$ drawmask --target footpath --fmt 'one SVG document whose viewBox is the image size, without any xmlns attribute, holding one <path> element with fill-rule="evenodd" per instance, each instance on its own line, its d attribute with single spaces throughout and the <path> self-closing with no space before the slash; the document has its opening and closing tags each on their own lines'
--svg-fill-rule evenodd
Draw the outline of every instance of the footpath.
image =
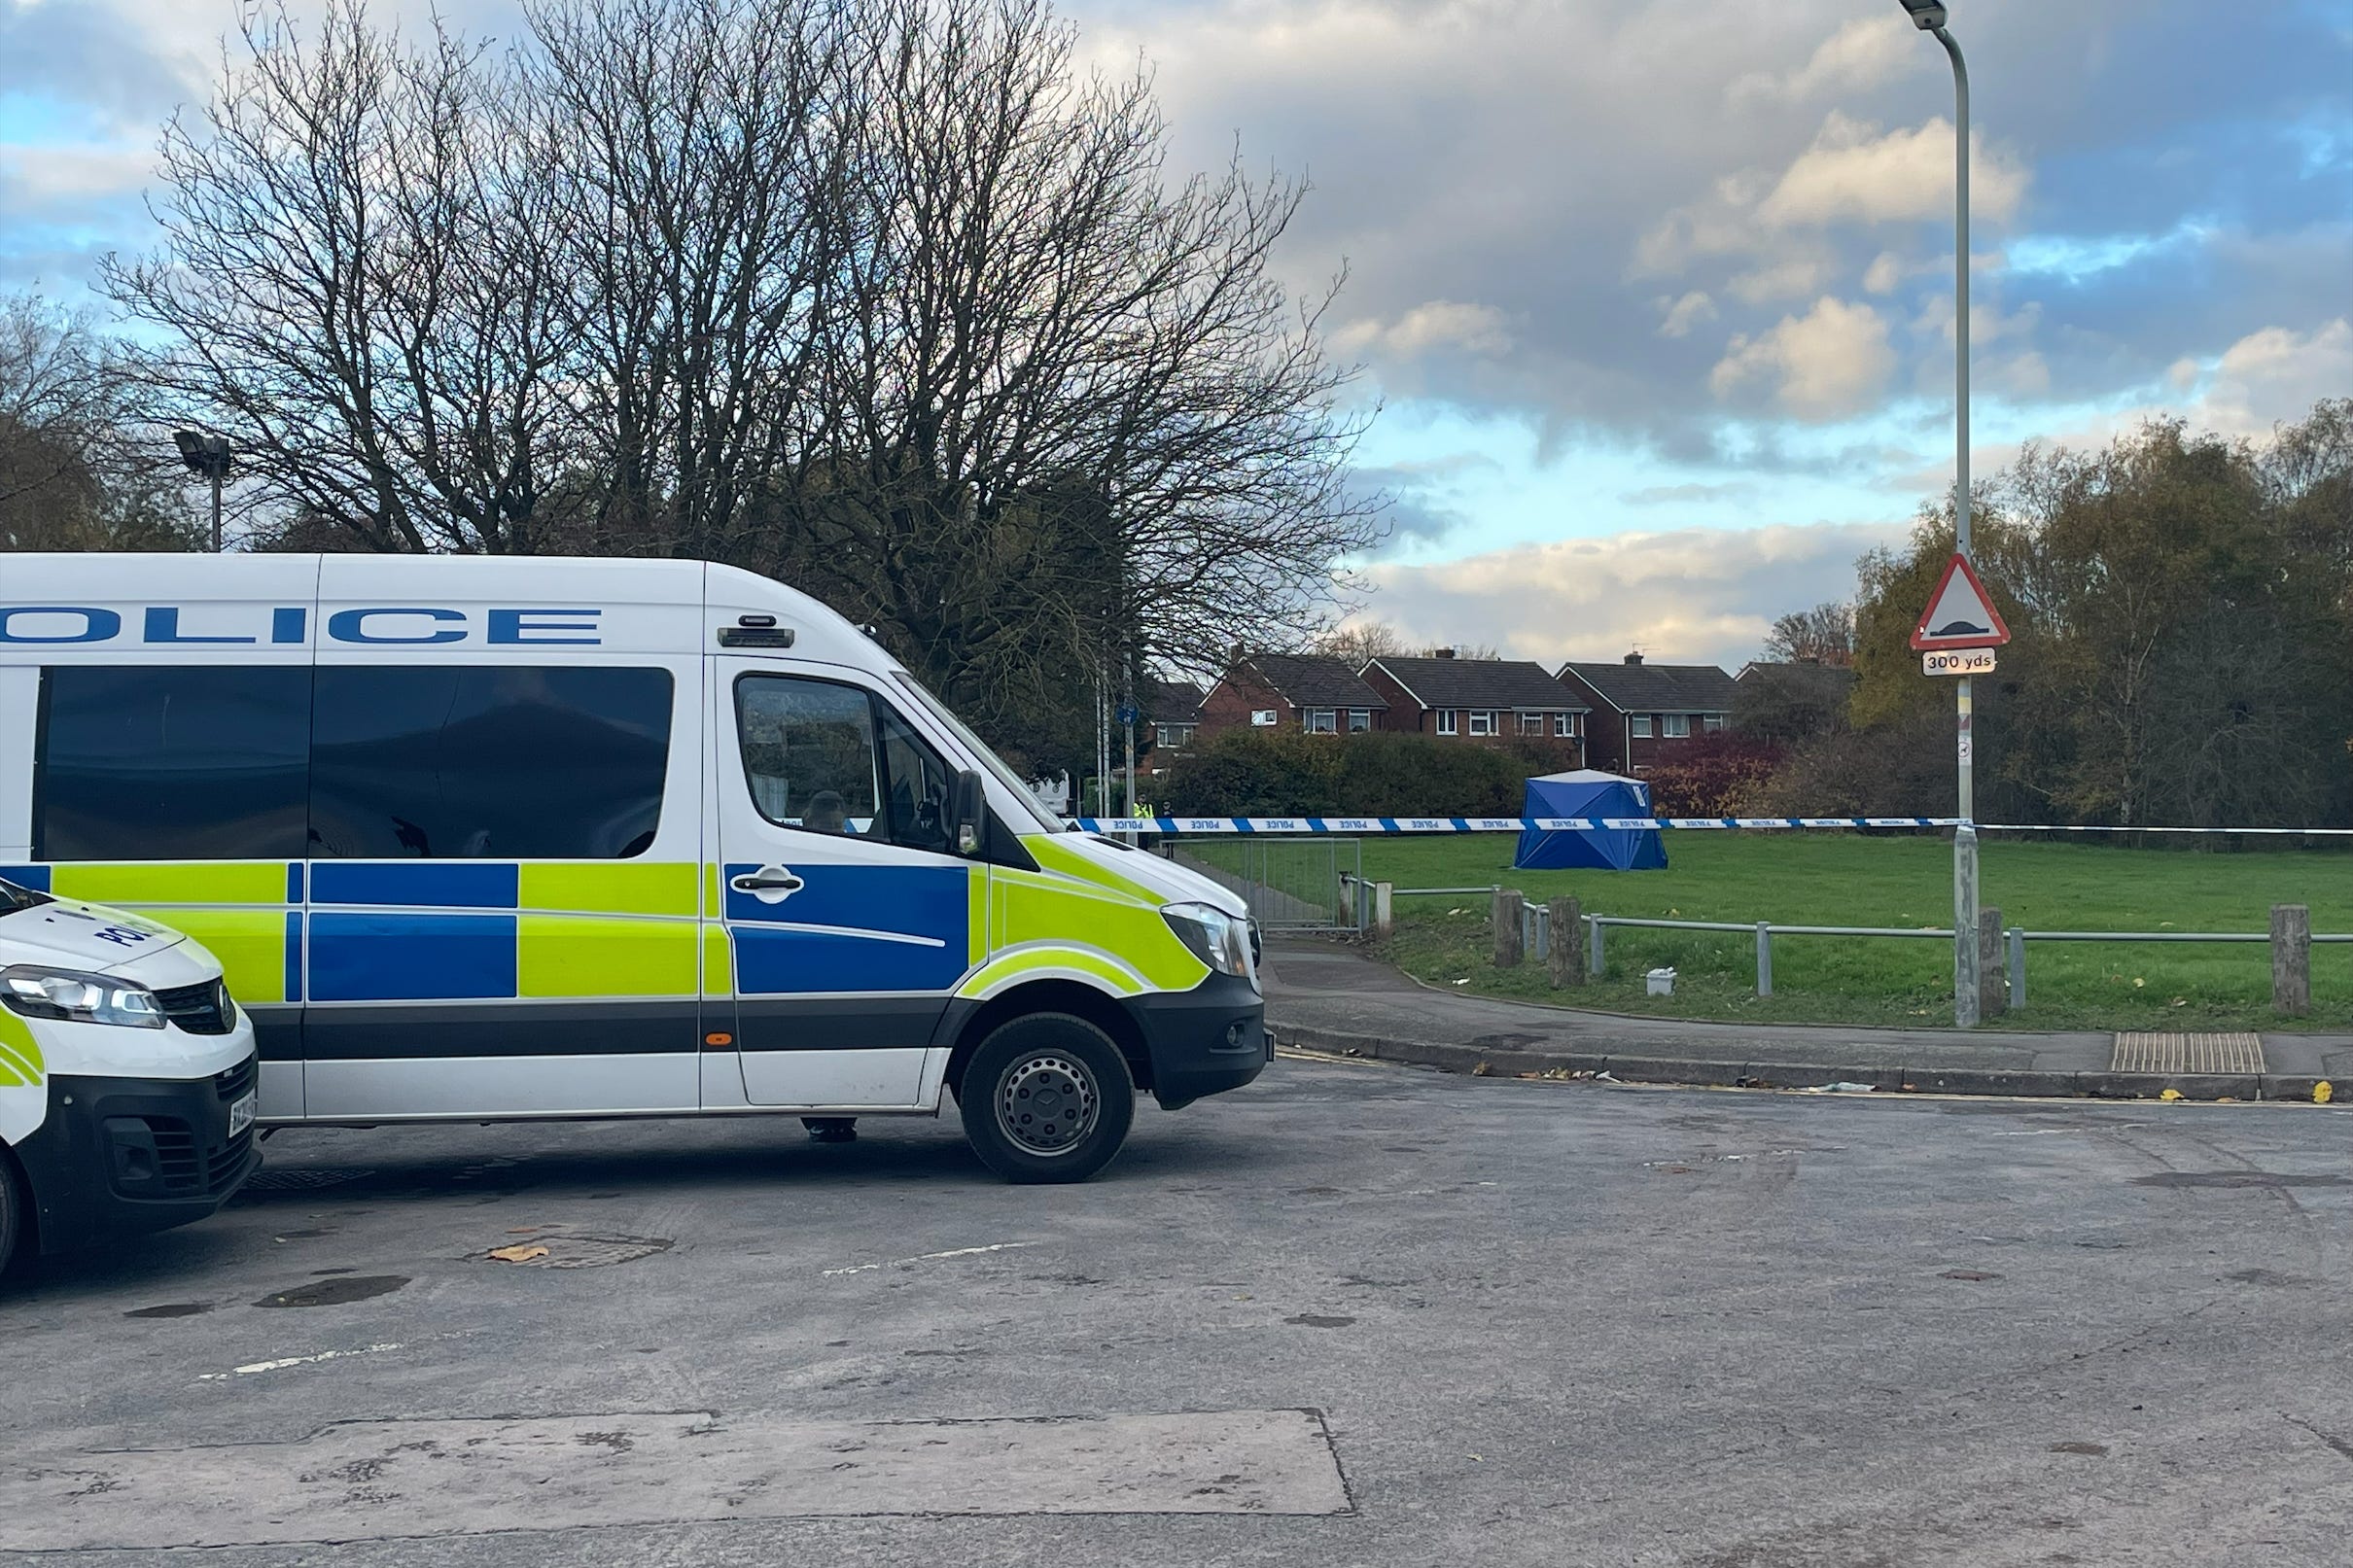
<svg viewBox="0 0 2353 1568">
<path fill-rule="evenodd" d="M 2156 1098 L 2172 1089 L 2182 1099 L 2309 1100 L 2323 1080 L 2353 1094 L 2353 1033 L 2266 1033 L 2255 1035 L 2162 1035 L 1759 1025 L 1643 1018 L 1440 993 L 1343 943 L 1285 938 L 1268 942 L 1263 971 L 1270 1025 L 1281 1046 L 1467 1073 L 1606 1074 L 1620 1081 L 1791 1089 L 1869 1085 L 1874 1091 L 1982 1095 Z"/>
</svg>

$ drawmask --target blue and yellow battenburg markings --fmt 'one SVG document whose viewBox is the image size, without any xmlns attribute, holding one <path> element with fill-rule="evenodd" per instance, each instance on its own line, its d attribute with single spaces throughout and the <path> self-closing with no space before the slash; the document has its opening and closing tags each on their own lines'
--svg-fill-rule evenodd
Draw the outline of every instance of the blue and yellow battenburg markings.
<svg viewBox="0 0 2353 1568">
<path fill-rule="evenodd" d="M 992 993 L 1028 976 L 1087 976 L 1117 994 L 1191 988 L 1209 972 L 1159 919 L 1157 896 L 1049 839 L 1036 841 L 1039 873 L 968 865 L 803 864 L 790 896 L 772 905 L 731 885 L 755 865 L 678 862 L 311 861 L 84 862 L 0 867 L 0 877 L 62 897 L 133 909 L 182 930 L 219 957 L 233 994 L 253 1004 L 625 998 L 915 993 Z"/>
<path fill-rule="evenodd" d="M 0 877 L 57 896 L 129 908 L 163 921 L 208 948 L 221 959 L 233 994 L 253 1003 L 433 999 L 696 996 L 710 978 L 723 994 L 732 979 L 725 963 L 704 975 L 700 868 L 693 863 L 424 861 L 404 862 L 82 862 L 2 867 Z"/>
</svg>

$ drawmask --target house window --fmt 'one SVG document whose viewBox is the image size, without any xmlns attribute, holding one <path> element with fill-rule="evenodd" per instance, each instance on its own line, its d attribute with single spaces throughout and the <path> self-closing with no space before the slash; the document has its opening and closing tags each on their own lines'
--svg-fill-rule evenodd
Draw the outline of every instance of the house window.
<svg viewBox="0 0 2353 1568">
<path fill-rule="evenodd" d="M 1545 729 L 1545 714 L 1538 713 L 1523 713 L 1518 715 L 1518 732 L 1524 736 L 1543 736 Z"/>
<path fill-rule="evenodd" d="M 1491 711 L 1470 711 L 1469 715 L 1469 734 L 1473 736 L 1493 736 L 1497 732 L 1496 714 Z"/>
<path fill-rule="evenodd" d="M 1336 711 L 1328 709 L 1307 710 L 1305 727 L 1309 733 L 1321 734 L 1337 733 Z"/>
<path fill-rule="evenodd" d="M 1662 733 L 1665 738 L 1688 738 L 1691 734 L 1691 715 L 1687 714 L 1668 714 L 1662 715 Z"/>
<path fill-rule="evenodd" d="M 1649 714 L 1630 714 L 1629 721 L 1631 738 L 1650 738 L 1652 734 L 1652 718 Z"/>
<path fill-rule="evenodd" d="M 1725 727 L 1726 715 L 1719 714 L 1707 714 L 1703 716 L 1703 729 L 1708 732 L 1719 732 Z"/>
<path fill-rule="evenodd" d="M 1250 724 L 1254 727 L 1275 727 L 1278 722 L 1278 712 L 1274 710 L 1253 710 L 1250 714 Z"/>
<path fill-rule="evenodd" d="M 1577 714 L 1572 712 L 1564 712 L 1554 714 L 1555 727 L 1554 733 L 1557 738 L 1574 738 L 1577 733 Z"/>
<path fill-rule="evenodd" d="M 1352 734 L 1366 733 L 1371 730 L 1371 714 L 1369 710 L 1353 709 L 1348 712 L 1348 732 Z"/>
<path fill-rule="evenodd" d="M 1442 736 L 1452 736 L 1457 734 L 1457 714 L 1456 710 L 1437 710 L 1436 714 L 1436 733 Z"/>
<path fill-rule="evenodd" d="M 1177 749 L 1190 745 L 1195 726 L 1188 724 L 1163 724 L 1156 726 L 1157 744 L 1161 749 Z"/>
</svg>

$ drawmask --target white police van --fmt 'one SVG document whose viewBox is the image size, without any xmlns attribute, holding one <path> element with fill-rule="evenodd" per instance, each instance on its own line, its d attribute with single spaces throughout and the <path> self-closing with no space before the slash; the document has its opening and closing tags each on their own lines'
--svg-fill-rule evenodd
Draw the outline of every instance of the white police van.
<svg viewBox="0 0 2353 1568">
<path fill-rule="evenodd" d="M 255 1167 L 256 1059 L 254 1035 L 224 984 L 221 966 L 204 949 L 162 924 L 123 911 L 69 901 L 0 880 L 0 1269 L 31 1235 L 49 1253 L 190 1222 L 213 1213 Z"/>
<path fill-rule="evenodd" d="M 1014 1180 L 1079 1180 L 1118 1151 L 1140 1088 L 1171 1107 L 1251 1081 L 1271 1058 L 1246 905 L 1231 891 L 1172 862 L 1066 826 L 873 640 L 809 597 L 748 573 L 695 562 L 439 557 L 18 555 L 0 559 L 0 874 L 26 888 L 132 909 L 187 931 L 219 955 L 259 1037 L 263 1125 L 783 1112 L 839 1135 L 856 1116 L 936 1113 L 952 1095 L 977 1153 Z"/>
</svg>

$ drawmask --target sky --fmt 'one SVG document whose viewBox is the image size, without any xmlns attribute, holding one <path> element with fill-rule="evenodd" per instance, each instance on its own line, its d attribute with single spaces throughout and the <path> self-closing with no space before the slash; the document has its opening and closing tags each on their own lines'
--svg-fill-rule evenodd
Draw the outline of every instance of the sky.
<svg viewBox="0 0 2353 1568">
<path fill-rule="evenodd" d="M 1328 320 L 1333 351 L 1363 367 L 1354 393 L 1379 410 L 1358 451 L 1358 484 L 1391 497 L 1389 539 L 1352 568 L 1370 591 L 1361 611 L 1422 643 L 1486 643 L 1510 656 L 1738 663 L 1755 655 L 1774 614 L 1852 594 L 1856 556 L 1902 539 L 1917 507 L 1951 482 L 1953 87 L 1943 52 L 1888 0 L 1063 0 L 1092 62 L 1152 68 L 1180 171 L 1243 157 L 1312 185 L 1279 264 L 1303 293 L 1348 274 Z M 2257 438 L 2325 396 L 2353 396 L 2353 7 L 2340 0 L 1949 0 L 1973 77 L 1973 465 L 1989 472 L 2030 439 L 2094 442 L 2153 413 Z M 138 251 L 152 236 L 141 199 L 161 120 L 204 98 L 234 0 L 0 0 L 0 285 L 73 297 L 107 250 Z M 479 31 L 512 32 L 512 0 L 441 0 L 441 14 Z M 379 15 L 424 15 L 424 0 L 378 0 Z"/>
</svg>

